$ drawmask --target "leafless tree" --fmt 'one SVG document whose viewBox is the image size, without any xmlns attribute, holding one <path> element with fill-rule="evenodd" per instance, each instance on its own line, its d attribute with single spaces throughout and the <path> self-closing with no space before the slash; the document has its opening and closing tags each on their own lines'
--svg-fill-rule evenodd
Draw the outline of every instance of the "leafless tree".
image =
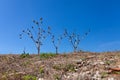
<svg viewBox="0 0 120 80">
<path fill-rule="evenodd" d="M 54 37 L 56 36 L 51 33 L 50 36 L 51 34 L 51 40 L 53 44 L 54 48 L 55 46 L 56 54 L 58 54 L 58 50 L 61 42 L 63 38 L 63 35 L 56 37 Z"/>
<path fill-rule="evenodd" d="M 47 30 L 42 28 L 44 27 L 42 26 L 43 22 L 43 18 L 39 18 L 41 19 L 39 21 L 33 20 L 33 23 L 37 26 L 32 26 L 31 28 L 27 28 L 25 31 L 24 29 L 20 35 L 20 39 L 22 39 L 22 35 L 24 34 L 28 35 L 28 36 L 34 43 L 37 49 L 38 53 L 39 56 L 40 52 L 41 45 L 43 45 L 43 41 L 48 35 L 49 32 L 50 34 L 50 28 L 49 26 Z"/>
<path fill-rule="evenodd" d="M 86 37 L 90 31 L 90 28 L 89 31 L 85 33 L 82 37 L 74 32 L 70 34 L 71 33 L 68 33 L 67 29 L 65 29 L 64 34 L 64 36 L 68 39 L 72 46 L 74 50 L 74 52 L 77 52 L 77 49 L 80 43 L 80 41 Z"/>
</svg>

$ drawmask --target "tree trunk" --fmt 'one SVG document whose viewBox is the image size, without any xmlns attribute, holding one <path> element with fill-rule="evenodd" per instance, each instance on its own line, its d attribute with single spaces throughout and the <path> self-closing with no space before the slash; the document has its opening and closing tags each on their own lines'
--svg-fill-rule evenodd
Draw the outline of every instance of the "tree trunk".
<svg viewBox="0 0 120 80">
<path fill-rule="evenodd" d="M 78 52 L 77 51 L 77 47 L 74 47 L 74 53 Z"/>
<path fill-rule="evenodd" d="M 58 47 L 56 47 L 56 54 L 58 54 Z"/>
<path fill-rule="evenodd" d="M 40 45 L 37 49 L 38 51 L 38 55 L 40 55 Z"/>
</svg>

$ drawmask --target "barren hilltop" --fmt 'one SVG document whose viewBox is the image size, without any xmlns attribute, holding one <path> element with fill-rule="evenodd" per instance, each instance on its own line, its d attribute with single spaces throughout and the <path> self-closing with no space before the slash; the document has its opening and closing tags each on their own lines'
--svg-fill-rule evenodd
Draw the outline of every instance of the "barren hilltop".
<svg viewBox="0 0 120 80">
<path fill-rule="evenodd" d="M 120 52 L 114 52 L 96 53 L 84 52 L 81 52 L 77 53 L 61 54 L 57 54 L 59 55 L 49 53 L 47 54 L 41 54 L 40 56 L 36 55 L 23 54 L 19 55 L 8 54 L 6 55 L 0 55 L 0 80 L 120 80 Z"/>
</svg>

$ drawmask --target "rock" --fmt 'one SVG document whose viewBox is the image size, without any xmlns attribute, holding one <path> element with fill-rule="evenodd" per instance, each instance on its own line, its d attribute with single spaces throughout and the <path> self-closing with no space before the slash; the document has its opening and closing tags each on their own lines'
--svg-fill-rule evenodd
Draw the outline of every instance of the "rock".
<svg viewBox="0 0 120 80">
<path fill-rule="evenodd" d="M 92 78 L 93 79 L 97 80 L 101 80 L 101 74 L 100 76 L 99 71 L 96 71 L 96 72 Z"/>
<path fill-rule="evenodd" d="M 80 60 L 72 60 L 77 63 L 75 64 L 81 64 L 82 60 L 83 59 L 78 59 Z"/>
<path fill-rule="evenodd" d="M 98 64 L 102 65 L 106 64 L 102 61 L 100 60 L 97 61 L 92 64 L 94 65 L 98 65 Z"/>
<path fill-rule="evenodd" d="M 108 80 L 116 80 L 113 78 L 108 78 Z"/>
<path fill-rule="evenodd" d="M 120 68 L 120 65 L 117 65 L 118 68 Z"/>
<path fill-rule="evenodd" d="M 38 80 L 45 80 L 42 78 L 38 78 Z"/>
</svg>

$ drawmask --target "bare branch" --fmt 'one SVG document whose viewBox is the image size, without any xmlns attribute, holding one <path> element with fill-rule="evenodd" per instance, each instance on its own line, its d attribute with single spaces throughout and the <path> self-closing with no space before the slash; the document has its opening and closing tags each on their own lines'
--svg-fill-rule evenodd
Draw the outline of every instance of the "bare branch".
<svg viewBox="0 0 120 80">
<path fill-rule="evenodd" d="M 48 33 L 47 32 L 46 34 L 47 30 L 44 30 L 42 27 L 43 20 L 42 22 L 43 18 L 40 18 L 40 21 L 33 20 L 33 23 L 36 24 L 37 27 L 32 26 L 31 28 L 27 28 L 27 30 L 23 30 L 22 32 L 23 33 L 18 36 L 20 36 L 20 39 L 22 39 L 22 36 L 23 34 L 24 33 L 29 36 L 29 37 L 34 43 L 37 49 L 38 53 L 39 56 L 40 52 L 40 48 L 42 44 L 43 46 L 43 40 L 47 37 Z M 50 30 L 48 30 L 49 32 L 50 34 Z M 48 27 L 48 29 L 49 29 L 49 28 Z M 37 30 L 37 31 L 36 32 L 36 30 Z"/>
</svg>

